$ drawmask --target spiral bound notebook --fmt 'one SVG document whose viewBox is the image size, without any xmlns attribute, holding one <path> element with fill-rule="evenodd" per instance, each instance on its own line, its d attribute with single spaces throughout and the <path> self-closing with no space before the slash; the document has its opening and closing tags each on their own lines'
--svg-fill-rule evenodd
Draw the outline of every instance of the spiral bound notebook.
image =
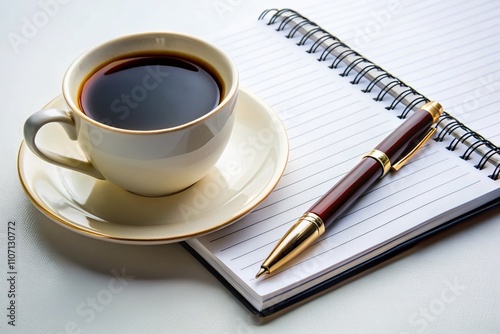
<svg viewBox="0 0 500 334">
<path fill-rule="evenodd" d="M 185 246 L 256 314 L 264 317 L 285 310 L 329 289 L 402 251 L 425 237 L 499 203 L 500 189 L 500 159 L 499 138 L 500 98 L 489 91 L 498 85 L 494 77 L 500 70 L 500 62 L 491 56 L 498 58 L 500 38 L 491 35 L 485 44 L 491 52 L 465 77 L 458 75 L 443 79 L 444 74 L 436 70 L 430 71 L 425 80 L 447 87 L 431 97 L 442 103 L 447 111 L 446 101 L 452 91 L 460 94 L 462 87 L 486 66 L 492 69 L 493 80 L 485 79 L 492 86 L 484 86 L 480 94 L 488 94 L 488 103 L 481 105 L 481 109 L 461 112 L 458 118 L 446 111 L 438 123 L 439 133 L 404 168 L 380 181 L 325 233 L 321 239 L 297 259 L 275 274 L 257 281 L 254 277 L 264 259 L 291 224 L 357 162 L 363 154 L 370 150 L 406 117 L 430 98 L 363 56 L 340 39 L 303 15 L 291 9 L 271 9 L 263 12 L 256 25 L 243 31 L 225 36 L 214 42 L 232 55 L 241 71 L 241 83 L 276 109 L 287 130 L 290 146 L 290 156 L 284 175 L 273 192 L 250 214 L 228 227 L 198 239 L 188 241 Z M 454 16 L 440 15 L 444 26 L 450 26 L 470 11 L 463 9 Z M 493 22 L 500 10 L 486 8 L 477 20 Z M 335 9 L 326 3 L 308 10 L 323 15 Z M 434 57 L 437 68 L 448 56 L 429 53 L 421 57 Z M 468 33 L 471 40 L 476 41 L 486 29 L 479 28 Z M 480 112 L 483 123 L 473 119 Z M 475 129 L 483 127 L 485 133 L 481 134 Z M 459 59 L 461 54 L 454 54 L 452 58 Z M 471 120 L 472 128 L 465 120 Z"/>
</svg>

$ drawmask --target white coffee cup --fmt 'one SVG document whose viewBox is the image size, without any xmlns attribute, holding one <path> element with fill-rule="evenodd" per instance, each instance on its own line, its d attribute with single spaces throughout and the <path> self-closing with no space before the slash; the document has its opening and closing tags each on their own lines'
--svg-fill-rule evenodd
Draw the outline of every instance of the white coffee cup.
<svg viewBox="0 0 500 334">
<path fill-rule="evenodd" d="M 136 194 L 147 196 L 161 196 L 175 193 L 187 188 L 205 176 L 216 163 L 224 150 L 230 138 L 234 122 L 234 108 L 237 97 L 239 80 L 237 68 L 232 60 L 218 48 L 200 39 L 177 33 L 158 32 L 130 35 L 104 43 L 86 52 L 74 61 L 66 72 L 63 81 L 63 96 L 69 108 L 68 110 L 49 109 L 38 111 L 27 119 L 24 126 L 24 136 L 27 146 L 38 156 L 48 162 L 86 174 L 98 179 L 106 180 Z M 79 105 L 79 96 L 82 85 L 91 73 L 114 59 L 132 54 L 145 54 L 150 53 L 173 53 L 185 55 L 191 59 L 199 59 L 211 65 L 217 73 L 223 87 L 219 104 L 212 110 L 199 118 L 178 126 L 156 130 L 130 130 L 107 125 L 87 116 Z M 71 140 L 77 140 L 88 161 L 74 159 L 38 146 L 35 140 L 38 131 L 46 124 L 53 122 L 60 123 Z"/>
</svg>

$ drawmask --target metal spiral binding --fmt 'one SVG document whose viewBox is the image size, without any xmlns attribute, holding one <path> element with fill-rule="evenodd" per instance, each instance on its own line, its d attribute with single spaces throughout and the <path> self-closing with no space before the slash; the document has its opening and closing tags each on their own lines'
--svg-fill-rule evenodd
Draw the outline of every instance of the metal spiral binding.
<svg viewBox="0 0 500 334">
<path fill-rule="evenodd" d="M 345 70 L 339 75 L 345 77 L 352 73 L 355 73 L 354 79 L 349 82 L 355 85 L 360 84 L 363 78 L 368 81 L 367 87 L 360 90 L 364 93 L 371 93 L 376 87 L 380 90 L 373 99 L 378 102 L 383 100 L 388 95 L 392 97 L 392 102 L 385 108 L 392 111 L 400 104 L 405 105 L 404 109 L 398 117 L 403 119 L 407 117 L 408 113 L 430 100 L 407 84 L 351 48 L 341 40 L 301 14 L 291 9 L 280 9 L 272 8 L 261 13 L 258 20 L 262 20 L 271 15 L 266 24 L 271 25 L 279 23 L 277 31 L 282 31 L 291 28 L 285 38 L 294 38 L 298 33 L 302 36 L 297 45 L 303 46 L 312 40 L 312 44 L 305 52 L 314 53 L 321 51 L 318 61 L 323 62 L 334 57 L 328 68 L 338 68 L 340 64 L 345 64 Z M 474 151 L 482 157 L 475 167 L 481 171 L 489 161 L 495 167 L 493 173 L 488 176 L 494 180 L 498 180 L 500 176 L 500 148 L 466 126 L 448 113 L 444 111 L 436 126 L 439 130 L 434 141 L 442 141 L 449 136 L 455 137 L 446 149 L 455 150 L 458 144 L 466 145 L 467 149 L 460 157 L 465 160 L 469 160 Z"/>
</svg>

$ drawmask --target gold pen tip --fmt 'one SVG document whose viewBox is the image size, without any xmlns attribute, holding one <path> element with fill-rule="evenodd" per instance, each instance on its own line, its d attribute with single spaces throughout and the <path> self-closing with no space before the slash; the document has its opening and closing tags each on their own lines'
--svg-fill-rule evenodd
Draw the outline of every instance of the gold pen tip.
<svg viewBox="0 0 500 334">
<path fill-rule="evenodd" d="M 258 278 L 265 274 L 269 274 L 269 270 L 265 268 L 261 267 L 259 271 L 256 275 L 255 278 Z"/>
</svg>

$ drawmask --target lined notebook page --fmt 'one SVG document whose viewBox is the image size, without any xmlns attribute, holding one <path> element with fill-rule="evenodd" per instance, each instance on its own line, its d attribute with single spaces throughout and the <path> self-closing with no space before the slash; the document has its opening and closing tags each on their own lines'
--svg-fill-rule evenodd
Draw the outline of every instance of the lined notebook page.
<svg viewBox="0 0 500 334">
<path fill-rule="evenodd" d="M 500 56 L 500 3 L 496 1 L 479 0 L 475 1 L 460 0 L 454 2 L 453 6 L 443 2 L 404 1 L 382 4 L 368 11 L 360 11 L 356 19 L 359 23 L 352 25 L 352 7 L 337 7 L 334 2 L 305 8 L 302 13 L 343 40 L 366 57 L 398 77 L 429 98 L 439 100 L 448 112 L 472 129 L 480 133 L 498 146 L 500 145 L 500 64 L 498 60 Z M 339 15 L 332 16 L 331 13 L 340 11 Z"/>
<path fill-rule="evenodd" d="M 233 56 L 241 75 L 241 84 L 263 99 L 276 110 L 287 129 L 290 145 L 289 163 L 281 180 L 272 194 L 251 213 L 233 225 L 189 243 L 225 276 L 256 308 L 261 309 L 285 299 L 291 295 L 370 257 L 433 226 L 438 225 L 499 195 L 499 181 L 491 180 L 486 172 L 476 170 L 471 163 L 458 158 L 457 153 L 445 149 L 446 143 L 431 142 L 407 165 L 399 172 L 387 176 L 358 201 L 346 215 L 338 220 L 313 247 L 272 277 L 258 280 L 254 277 L 264 259 L 290 226 L 323 194 L 357 163 L 362 155 L 370 150 L 399 124 L 398 110 L 390 112 L 384 109 L 385 104 L 374 102 L 371 95 L 360 93 L 360 87 L 351 85 L 348 79 L 340 77 L 336 71 L 328 68 L 329 62 L 321 63 L 316 61 L 317 56 L 306 53 L 295 44 L 300 38 L 291 41 L 262 22 L 257 22 L 254 27 L 219 39 L 214 42 Z M 330 4 L 303 10 L 304 14 L 322 26 L 322 22 L 309 13 L 331 11 Z M 393 45 L 393 49 L 406 57 L 406 53 Z M 429 94 L 438 97 L 449 93 Z M 400 71 L 411 71 L 403 66 Z M 442 81 L 441 89 L 448 84 Z M 374 46 L 371 53 L 377 53 Z M 420 59 L 415 54 L 414 61 Z M 398 65 L 391 61 L 390 66 Z"/>
</svg>

